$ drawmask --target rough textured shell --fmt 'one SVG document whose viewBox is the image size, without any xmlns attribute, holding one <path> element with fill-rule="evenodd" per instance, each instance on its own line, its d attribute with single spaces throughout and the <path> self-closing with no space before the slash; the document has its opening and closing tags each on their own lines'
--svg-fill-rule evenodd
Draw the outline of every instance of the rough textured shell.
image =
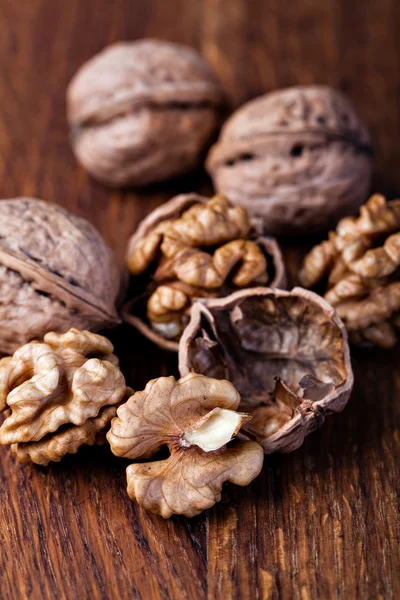
<svg viewBox="0 0 400 600">
<path fill-rule="evenodd" d="M 369 133 L 346 98 L 337 91 L 325 86 L 302 87 L 298 86 L 273 92 L 249 102 L 237 110 L 223 127 L 219 140 L 211 149 L 207 161 L 207 167 L 213 178 L 216 189 L 224 193 L 235 203 L 245 205 L 251 213 L 262 216 L 267 229 L 273 233 L 286 234 L 324 229 L 333 224 L 341 217 L 354 211 L 365 199 L 368 192 L 371 174 L 371 143 Z"/>
<path fill-rule="evenodd" d="M 55 204 L 28 198 L 20 198 L 12 200 L 1 200 L 0 208 L 0 353 L 8 354 L 30 339 L 42 337 L 48 331 L 65 331 L 72 327 L 95 329 L 118 322 L 118 316 L 115 309 L 115 302 L 119 289 L 119 273 L 110 251 L 97 231 L 89 222 L 70 213 Z"/>
<path fill-rule="evenodd" d="M 140 185 L 163 179 L 192 168 L 197 162 L 217 124 L 217 107 L 223 102 L 223 93 L 210 69 L 193 49 L 173 43 L 149 39 L 132 42 L 121 42 L 108 47 L 81 67 L 70 83 L 67 94 L 68 119 L 73 129 L 73 145 L 78 158 L 94 176 L 112 185 L 123 185 L 129 183 Z"/>
<path fill-rule="evenodd" d="M 254 288 L 237 292 L 226 298 L 198 301 L 192 306 L 191 320 L 180 341 L 179 366 L 181 375 L 193 372 L 230 380 L 240 392 L 242 399 L 240 408 L 253 415 L 251 424 L 267 454 L 275 451 L 288 452 L 294 450 L 302 444 L 304 437 L 322 423 L 326 414 L 341 411 L 347 402 L 353 385 L 353 376 L 345 328 L 332 307 L 316 294 L 297 287 L 290 292 L 261 288 Z"/>
<path fill-rule="evenodd" d="M 140 224 L 138 228 L 129 241 L 126 256 L 129 257 L 132 253 L 138 241 L 143 238 L 161 222 L 170 219 L 178 218 L 184 212 L 196 203 L 205 203 L 210 199 L 197 194 L 193 193 L 191 194 L 182 194 L 173 198 L 150 213 Z M 134 289 L 134 293 L 137 298 L 127 304 L 123 311 L 123 319 L 135 327 L 146 337 L 162 348 L 172 351 L 177 352 L 179 348 L 179 344 L 174 341 L 167 340 L 153 330 L 148 324 L 145 319 L 138 315 L 135 309 L 139 301 L 143 299 L 143 293 Z M 264 247 L 267 254 L 271 256 L 275 272 L 273 278 L 268 287 L 277 287 L 284 288 L 286 285 L 286 276 L 282 253 L 277 243 L 273 238 L 267 237 L 258 238 L 260 245 Z M 257 229 L 257 222 L 255 226 Z"/>
</svg>

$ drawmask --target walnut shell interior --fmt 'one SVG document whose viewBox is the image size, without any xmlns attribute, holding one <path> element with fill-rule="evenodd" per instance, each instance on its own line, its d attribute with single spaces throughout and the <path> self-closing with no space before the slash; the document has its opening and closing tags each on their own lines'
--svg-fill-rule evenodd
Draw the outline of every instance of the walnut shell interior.
<svg viewBox="0 0 400 600">
<path fill-rule="evenodd" d="M 131 299 L 124 307 L 122 313 L 124 320 L 134 326 L 146 337 L 164 349 L 177 352 L 179 348 L 179 339 L 167 339 L 156 331 L 151 325 L 146 314 L 147 303 L 149 298 L 159 283 L 152 280 L 158 264 L 156 259 L 141 276 L 131 276 L 131 285 L 128 294 Z M 205 205 L 209 202 L 209 198 L 194 194 L 180 194 L 155 210 L 142 221 L 134 235 L 130 239 L 127 250 L 127 264 L 130 258 L 135 252 L 138 244 L 159 225 L 166 221 L 177 219 L 193 206 L 200 204 Z M 283 259 L 279 246 L 273 238 L 259 235 L 259 222 L 255 220 L 252 223 L 252 230 L 249 238 L 255 241 L 266 258 L 268 267 L 268 287 L 286 287 L 286 277 Z M 221 288 L 212 291 L 213 297 L 227 296 L 237 288 L 227 280 Z M 215 248 L 210 248 L 210 252 L 214 252 Z"/>
<path fill-rule="evenodd" d="M 225 298 L 196 301 L 192 308 L 191 320 L 180 341 L 179 366 L 181 375 L 194 372 L 220 379 L 227 379 L 233 383 L 241 395 L 240 409 L 254 415 L 249 427 L 256 431 L 266 452 L 280 451 L 289 452 L 300 446 L 305 436 L 324 420 L 324 415 L 343 410 L 354 384 L 346 332 L 342 323 L 330 305 L 317 295 L 297 287 L 290 292 L 261 288 L 254 288 L 237 292 Z"/>
</svg>

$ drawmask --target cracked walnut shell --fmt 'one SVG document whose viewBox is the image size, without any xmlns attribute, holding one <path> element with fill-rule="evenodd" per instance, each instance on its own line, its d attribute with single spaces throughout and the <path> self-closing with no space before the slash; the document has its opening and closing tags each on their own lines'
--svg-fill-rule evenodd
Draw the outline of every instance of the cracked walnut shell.
<svg viewBox="0 0 400 600">
<path fill-rule="evenodd" d="M 263 464 L 263 450 L 255 441 L 230 441 L 248 419 L 247 415 L 236 413 L 241 398 L 233 385 L 227 381 L 221 381 L 195 374 L 190 374 L 177 381 L 172 377 L 160 377 L 149 382 L 144 391 L 137 392 L 119 408 L 107 437 L 114 455 L 132 459 L 150 459 L 164 446 L 168 446 L 169 458 L 133 464 L 127 467 L 128 495 L 147 510 L 167 518 L 177 513 L 190 518 L 211 507 L 221 499 L 222 484 L 226 481 L 242 486 L 248 485 L 260 472 Z"/>
<path fill-rule="evenodd" d="M 113 353 L 113 346 L 106 338 L 90 332 L 73 329 L 64 334 L 46 333 L 43 342 L 33 341 L 21 347 L 12 356 L 0 359 L 0 412 L 6 412 L 6 418 L 0 428 L 0 444 L 10 445 L 20 461 L 46 465 L 51 461 L 59 462 L 67 453 L 75 454 L 80 446 L 104 442 L 104 432 L 117 410 L 117 406 L 125 396 L 127 390 L 124 378 L 118 367 L 118 359 Z"/>
<path fill-rule="evenodd" d="M 115 307 L 116 298 L 119 291 L 119 272 L 112 255 L 98 232 L 89 222 L 70 213 L 56 204 L 30 198 L 19 198 L 11 200 L 0 200 L 0 354 L 10 354 L 23 344 L 35 338 L 40 339 L 48 331 L 64 332 L 71 328 L 98 330 L 106 326 L 116 324 L 119 320 Z"/>
<path fill-rule="evenodd" d="M 267 231 L 281 235 L 312 232 L 334 226 L 339 218 L 356 210 L 366 199 L 369 189 L 372 169 L 371 144 L 369 133 L 349 102 L 341 93 L 326 86 L 298 86 L 272 92 L 251 101 L 238 109 L 228 120 L 222 129 L 219 140 L 211 149 L 207 158 L 207 169 L 212 177 L 216 190 L 227 195 L 234 204 L 245 206 L 250 214 L 262 217 Z"/>
<path fill-rule="evenodd" d="M 68 119 L 71 127 L 73 148 L 77 158 L 94 177 L 112 186 L 143 185 L 163 180 L 190 170 L 197 166 L 218 124 L 219 118 L 219 108 L 223 102 L 223 92 L 210 69 L 194 49 L 178 44 L 151 39 L 132 42 L 119 42 L 105 49 L 81 67 L 70 83 L 67 93 Z"/>
<path fill-rule="evenodd" d="M 299 278 L 304 287 L 314 288 L 319 286 L 323 289 L 325 298 L 337 311 L 348 331 L 350 341 L 360 345 L 374 345 L 385 348 L 392 348 L 398 342 L 400 327 L 400 200 L 387 201 L 381 194 L 374 194 L 362 208 L 358 217 L 346 217 L 339 222 L 335 232 L 330 232 L 329 238 L 313 248 L 305 259 Z"/>
<path fill-rule="evenodd" d="M 263 284 L 276 287 L 285 285 L 285 274 L 282 256 L 275 239 L 259 236 L 256 222 L 250 220 L 245 209 L 231 206 L 224 196 L 216 196 L 210 199 L 194 194 L 177 196 L 151 213 L 141 224 L 129 242 L 126 259 L 127 266 L 132 275 L 132 287 L 134 299 L 124 308 L 124 319 L 136 327 L 147 337 L 162 347 L 177 352 L 179 338 L 188 320 L 191 306 L 194 298 L 226 295 L 239 288 Z"/>
<path fill-rule="evenodd" d="M 192 372 L 231 381 L 239 392 L 242 400 L 239 408 L 252 416 L 250 427 L 266 453 L 293 451 L 303 443 L 304 437 L 323 422 L 325 415 L 343 410 L 354 383 L 345 328 L 332 307 L 315 293 L 297 287 L 290 291 L 254 288 L 237 292 L 225 298 L 196 301 L 192 308 L 191 319 L 180 341 L 179 366 L 182 377 Z"/>
</svg>

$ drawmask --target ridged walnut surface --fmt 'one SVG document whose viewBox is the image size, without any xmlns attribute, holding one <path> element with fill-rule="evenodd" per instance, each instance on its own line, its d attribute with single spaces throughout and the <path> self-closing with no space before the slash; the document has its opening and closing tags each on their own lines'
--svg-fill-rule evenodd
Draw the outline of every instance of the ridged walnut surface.
<svg viewBox="0 0 400 600">
<path fill-rule="evenodd" d="M 347 403 L 353 384 L 353 377 L 345 328 L 332 307 L 314 293 L 298 288 L 288 292 L 263 288 L 255 288 L 237 292 L 223 299 L 197 301 L 192 308 L 191 320 L 180 341 L 179 364 L 181 376 L 194 372 L 231 381 L 241 394 L 240 409 L 250 413 L 253 418 L 249 425 L 255 432 L 266 453 L 293 451 L 303 443 L 304 437 L 322 423 L 326 414 L 341 411 Z"/>
<path fill-rule="evenodd" d="M 210 69 L 194 49 L 168 42 L 149 39 L 132 42 L 120 42 L 107 48 L 83 65 L 70 83 L 67 94 L 68 119 L 71 126 L 73 147 L 78 159 L 94 177 L 111 185 L 118 186 L 129 184 L 142 185 L 165 179 L 192 169 L 197 165 L 218 123 L 218 108 L 223 100 L 223 93 Z"/>
<path fill-rule="evenodd" d="M 9 354 L 31 339 L 40 338 L 48 331 L 64 332 L 73 327 L 96 330 L 118 322 L 115 303 L 119 288 L 119 273 L 111 253 L 98 232 L 89 222 L 72 214 L 55 204 L 30 198 L 19 198 L 0 201 L 0 353 Z"/>
<path fill-rule="evenodd" d="M 224 296 L 239 288 L 263 284 L 275 287 L 285 287 L 285 273 L 282 256 L 279 247 L 274 239 L 260 236 L 255 222 L 249 219 L 247 212 L 243 207 L 233 207 L 226 198 L 220 195 L 210 199 L 194 194 L 177 196 L 150 214 L 140 225 L 128 244 L 126 263 L 132 275 L 132 287 L 134 298 L 125 309 L 124 317 L 145 335 L 164 348 L 177 351 L 179 338 L 188 321 L 191 305 L 195 298 Z"/>
<path fill-rule="evenodd" d="M 400 322 L 400 200 L 387 201 L 382 195 L 374 194 L 362 208 L 357 218 L 349 217 L 340 221 L 335 232 L 330 232 L 329 239 L 314 247 L 305 259 L 299 278 L 304 287 L 312 288 L 321 284 L 324 288 L 325 297 L 336 309 L 348 330 L 350 340 L 354 343 L 362 345 L 374 345 L 386 348 L 392 348 L 399 340 Z"/>
<path fill-rule="evenodd" d="M 59 462 L 67 453 L 76 453 L 83 444 L 91 445 L 102 440 L 102 434 L 116 413 L 116 406 L 123 398 L 126 392 L 125 380 L 118 367 L 118 359 L 113 353 L 113 346 L 106 338 L 89 332 L 72 329 L 65 334 L 47 333 L 43 342 L 35 341 L 20 347 L 12 357 L 6 357 L 0 360 L 0 412 L 6 411 L 6 418 L 0 428 L 0 443 L 11 446 L 20 461 L 46 465 L 51 461 Z"/>
<path fill-rule="evenodd" d="M 237 110 L 224 125 L 218 141 L 211 149 L 207 159 L 207 168 L 214 181 L 215 188 L 229 197 L 232 202 L 246 207 L 251 214 L 262 216 L 267 231 L 277 234 L 289 235 L 295 233 L 315 232 L 335 225 L 339 218 L 356 210 L 365 200 L 369 190 L 371 174 L 371 145 L 369 133 L 349 102 L 341 93 L 326 86 L 299 86 L 272 92 L 249 102 Z"/>
<path fill-rule="evenodd" d="M 127 469 L 128 495 L 146 509 L 167 518 L 176 513 L 192 517 L 211 507 L 221 499 L 222 484 L 226 481 L 242 486 L 248 485 L 260 472 L 263 464 L 263 453 L 261 447 L 253 441 L 236 441 L 215 451 L 205 452 L 197 446 L 186 444 L 182 435 L 188 432 L 208 413 L 217 407 L 235 411 L 240 401 L 240 396 L 232 384 L 227 381 L 220 381 L 197 374 L 189 374 L 176 382 L 173 376 L 155 379 L 149 382 L 144 391 L 137 392 L 119 408 L 107 437 L 114 454 L 132 459 L 151 458 L 163 447 L 167 445 L 170 455 L 167 459 L 129 465 Z"/>
</svg>

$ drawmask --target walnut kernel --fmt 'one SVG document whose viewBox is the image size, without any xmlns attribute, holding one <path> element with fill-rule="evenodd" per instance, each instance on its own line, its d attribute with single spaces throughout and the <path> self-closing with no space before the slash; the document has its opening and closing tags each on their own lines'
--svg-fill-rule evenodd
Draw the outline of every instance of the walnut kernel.
<svg viewBox="0 0 400 600">
<path fill-rule="evenodd" d="M 222 485 L 226 480 L 242 486 L 248 485 L 260 472 L 263 462 L 263 452 L 261 447 L 253 441 L 236 441 L 226 446 L 248 419 L 247 415 L 235 412 L 241 398 L 233 385 L 227 381 L 220 381 L 195 374 L 190 374 L 178 381 L 171 377 L 161 377 L 149 382 L 144 391 L 137 392 L 125 403 L 120 406 L 107 437 L 114 454 L 132 459 L 150 458 L 164 446 L 168 448 L 170 456 L 163 460 L 133 464 L 127 467 L 128 495 L 147 510 L 167 518 L 174 514 L 181 514 L 191 518 L 220 501 Z"/>
<path fill-rule="evenodd" d="M 126 394 L 125 380 L 118 367 L 118 359 L 113 353 L 113 346 L 106 338 L 90 332 L 73 329 L 64 334 L 46 333 L 43 342 L 33 341 L 19 348 L 12 357 L 6 357 L 0 361 L 0 411 L 7 411 L 6 418 L 0 428 L 0 443 L 11 447 L 21 461 L 46 465 L 51 461 L 60 461 L 67 453 L 76 453 L 83 444 L 93 445 L 98 442 L 111 419 L 115 416 L 117 407 Z"/>
</svg>

